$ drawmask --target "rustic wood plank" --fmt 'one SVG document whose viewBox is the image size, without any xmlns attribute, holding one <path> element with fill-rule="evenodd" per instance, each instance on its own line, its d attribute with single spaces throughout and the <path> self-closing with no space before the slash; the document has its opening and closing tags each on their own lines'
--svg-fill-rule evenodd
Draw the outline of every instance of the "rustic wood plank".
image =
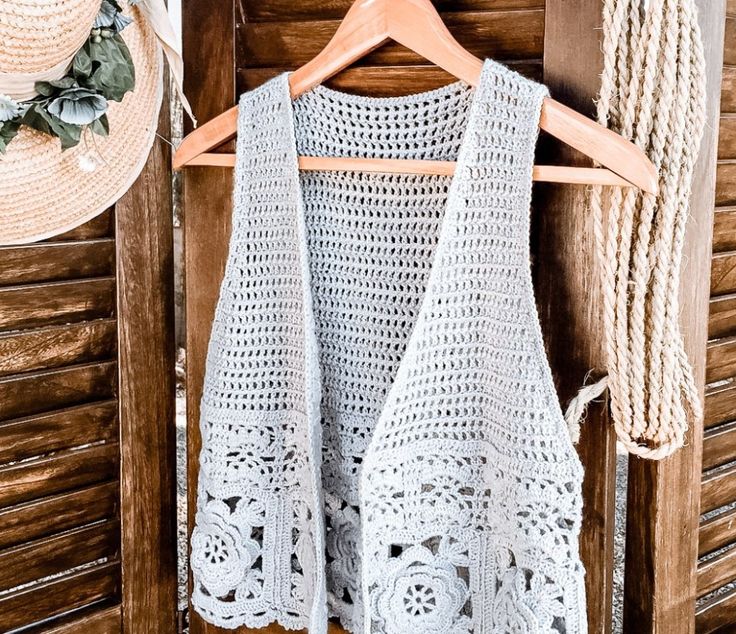
<svg viewBox="0 0 736 634">
<path fill-rule="evenodd" d="M 117 326 L 114 318 L 87 322 L 6 333 L 0 333 L 0 377 L 23 372 L 55 368 L 62 366 L 110 359 L 114 357 L 117 343 L 116 338 Z"/>
<path fill-rule="evenodd" d="M 122 617 L 126 632 L 175 632 L 177 604 L 177 551 L 175 383 L 173 212 L 172 207 L 170 146 L 163 140 L 171 136 L 167 90 L 159 117 L 158 138 L 154 144 L 148 161 L 136 183 L 116 204 L 116 238 L 117 242 L 119 366 L 121 463 Z"/>
<path fill-rule="evenodd" d="M 732 114 L 723 114 L 720 119 L 719 142 L 718 159 L 736 159 L 736 115 Z"/>
<path fill-rule="evenodd" d="M 120 526 L 118 520 L 110 520 L 38 540 L 31 541 L 12 548 L 0 551 L 0 592 L 67 571 L 103 558 L 113 558 L 119 551 Z"/>
<path fill-rule="evenodd" d="M 727 584 L 736 578 L 736 547 L 732 547 L 724 552 L 700 564 L 697 571 L 697 587 L 698 597 L 703 596 Z"/>
<path fill-rule="evenodd" d="M 111 480 L 117 477 L 119 466 L 119 448 L 117 444 L 105 444 L 61 453 L 48 457 L 0 467 L 0 508 L 17 504 L 82 487 Z"/>
<path fill-rule="evenodd" d="M 235 4 L 238 23 L 261 21 L 280 21 L 284 22 L 314 20 L 340 19 L 346 14 L 353 0 L 301 0 L 297 2 L 290 0 L 238 0 Z M 544 0 L 433 0 L 433 4 L 442 12 L 479 11 L 496 11 L 512 9 L 543 9 L 545 5 Z"/>
<path fill-rule="evenodd" d="M 115 243 L 112 237 L 94 240 L 41 243 L 32 245 L 7 247 L 0 248 L 0 286 L 14 285 L 84 278 L 109 276 L 114 273 L 114 261 Z"/>
<path fill-rule="evenodd" d="M 213 168 L 200 168 L 184 172 L 184 209 L 185 304 L 187 331 L 187 458 L 188 534 L 193 530 L 201 439 L 199 429 L 199 400 L 201 396 L 207 345 L 227 252 L 230 231 L 232 171 Z M 187 2 L 183 17 L 183 46 L 186 69 L 185 90 L 196 115 L 203 121 L 210 119 L 234 104 L 236 100 L 234 13 L 232 0 L 212 0 L 207 3 Z M 229 632 L 207 624 L 189 603 L 190 634 L 216 634 Z M 220 37 L 211 37 L 216 32 Z"/>
<path fill-rule="evenodd" d="M 623 631 L 664 634 L 692 634 L 695 630 L 695 608 L 696 586 L 695 563 L 697 559 L 703 426 L 700 420 L 691 421 L 684 447 L 666 460 L 652 461 L 632 458 L 629 463 Z M 712 245 L 713 210 L 715 205 L 714 174 L 717 150 L 718 108 L 722 69 L 725 3 L 713 3 L 706 0 L 697 0 L 705 56 L 708 100 L 704 135 L 695 172 L 683 258 L 687 265 L 683 267 L 679 292 L 681 304 L 680 321 L 687 354 L 693 366 L 695 384 L 700 392 L 704 391 L 708 318 L 708 285 Z"/>
<path fill-rule="evenodd" d="M 736 460 L 736 422 L 732 422 L 727 424 L 713 428 L 707 431 L 704 436 L 703 447 L 703 469 L 705 470 L 714 468 L 734 460 Z"/>
<path fill-rule="evenodd" d="M 706 382 L 711 383 L 727 379 L 736 375 L 736 336 L 731 338 L 721 339 L 709 343 L 707 349 L 707 359 Z"/>
<path fill-rule="evenodd" d="M 26 285 L 0 288 L 0 328 L 5 330 L 37 327 L 78 321 L 112 317 L 115 310 L 115 277 L 104 277 L 82 280 Z"/>
<path fill-rule="evenodd" d="M 705 473 L 702 480 L 701 501 L 701 505 L 700 509 L 701 513 L 707 513 L 718 508 L 726 505 L 736 500 L 736 465 Z"/>
<path fill-rule="evenodd" d="M 96 604 L 90 607 L 75 611 L 71 614 L 54 620 L 52 624 L 45 624 L 38 629 L 34 628 L 23 634 L 120 634 L 122 626 L 121 607 L 118 602 L 108 606 L 106 601 L 101 604 Z"/>
<path fill-rule="evenodd" d="M 731 543 L 736 542 L 736 509 L 732 509 L 701 522 L 699 532 L 699 556 L 704 555 L 717 550 Z"/>
<path fill-rule="evenodd" d="M 478 57 L 489 57 L 506 60 L 520 60 L 539 59 L 542 55 L 544 32 L 544 9 L 511 11 L 448 13 L 444 15 L 446 25 L 462 45 Z M 282 66 L 287 59 L 290 65 L 302 65 L 315 56 L 327 43 L 339 26 L 340 20 L 325 20 L 287 23 L 247 23 L 238 25 L 237 52 L 238 68 Z M 395 65 L 423 63 L 424 59 L 396 43 L 389 43 L 361 59 L 357 65 Z"/>
<path fill-rule="evenodd" d="M 711 295 L 715 296 L 727 294 L 736 292 L 736 253 L 732 252 L 718 253 L 713 256 L 711 272 Z"/>
<path fill-rule="evenodd" d="M 726 0 L 726 12 L 727 16 L 732 17 L 736 17 L 736 0 Z"/>
<path fill-rule="evenodd" d="M 716 200 L 716 206 L 723 206 L 736 205 L 736 160 L 719 160 L 717 167 Z"/>
<path fill-rule="evenodd" d="M 95 401 L 113 399 L 116 393 L 117 369 L 115 362 L 101 362 L 11 376 L 0 379 L 0 421 L 26 416 Z"/>
<path fill-rule="evenodd" d="M 736 382 L 729 382 L 729 383 L 710 388 L 706 391 L 704 403 L 705 417 L 705 429 L 736 419 Z"/>
<path fill-rule="evenodd" d="M 709 329 L 709 338 L 718 338 L 736 335 L 736 294 L 714 297 L 710 302 Z"/>
<path fill-rule="evenodd" d="M 544 185 L 535 189 L 535 224 L 532 235 L 535 252 L 535 288 L 546 345 L 563 406 L 574 396 L 589 370 L 604 371 L 605 361 L 600 333 L 601 297 L 592 291 L 591 272 L 596 270 L 592 215 L 581 212 L 586 206 L 584 189 L 567 186 Z M 586 471 L 583 486 L 584 501 L 580 551 L 586 570 L 586 588 L 589 631 L 604 634 L 611 633 L 615 499 L 615 435 L 605 407 L 600 403 L 588 410 L 578 451 Z M 547 0 L 544 51 L 544 81 L 560 101 L 589 116 L 593 114 L 595 97 L 599 89 L 602 56 L 599 43 L 602 11 L 600 1 L 568 2 L 564 0 Z M 590 160 L 556 142 L 544 148 L 540 162 L 590 166 Z"/>
<path fill-rule="evenodd" d="M 722 634 L 728 634 L 729 630 L 724 628 L 730 628 L 733 622 L 733 614 L 736 613 L 736 588 L 734 590 L 721 594 L 710 599 L 705 602 L 697 608 L 696 616 L 697 630 L 698 634 L 713 634 L 719 632 Z"/>
<path fill-rule="evenodd" d="M 117 401 L 111 400 L 83 405 L 39 415 L 22 418 L 0 423 L 0 464 L 15 461 L 27 459 L 31 457 L 115 438 L 118 434 Z"/>
<path fill-rule="evenodd" d="M 117 515 L 119 488 L 117 480 L 96 485 L 0 510 L 0 548 L 7 548 L 31 540 L 40 538 L 102 520 L 112 518 Z"/>
<path fill-rule="evenodd" d="M 71 240 L 87 240 L 114 236 L 114 210 L 110 208 L 87 222 L 71 230 L 48 239 L 44 242 L 53 242 Z"/>
<path fill-rule="evenodd" d="M 456 81 L 455 77 L 436 66 L 426 64 L 422 65 L 388 66 L 357 66 L 344 70 L 326 82 L 329 87 L 349 93 L 385 97 L 394 97 L 434 89 Z M 244 92 L 255 88 L 288 69 L 282 68 L 251 68 L 249 69 L 238 69 L 238 92 Z M 534 80 L 542 81 L 542 65 L 541 61 L 508 62 L 507 66 Z"/>
<path fill-rule="evenodd" d="M 723 70 L 723 75 L 721 97 L 721 109 L 722 113 L 736 113 L 736 67 L 725 67 Z"/>
<path fill-rule="evenodd" d="M 736 207 L 725 207 L 716 209 L 714 216 L 714 226 L 713 247 L 715 252 L 736 251 Z"/>
<path fill-rule="evenodd" d="M 119 562 L 113 561 L 39 584 L 0 597 L 0 631 L 6 632 L 42 621 L 81 607 L 119 595 L 120 581 Z"/>
<path fill-rule="evenodd" d="M 728 66 L 736 66 L 736 16 L 732 15 L 727 15 L 725 22 L 724 55 L 724 64 Z"/>
</svg>

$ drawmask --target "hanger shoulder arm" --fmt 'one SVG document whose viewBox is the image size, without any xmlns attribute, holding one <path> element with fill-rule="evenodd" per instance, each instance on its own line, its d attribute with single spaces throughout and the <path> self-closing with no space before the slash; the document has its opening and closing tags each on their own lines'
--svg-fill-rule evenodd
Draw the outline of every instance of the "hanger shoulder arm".
<svg viewBox="0 0 736 634">
<path fill-rule="evenodd" d="M 173 160 L 173 169 L 178 170 L 185 166 L 202 154 L 211 150 L 235 137 L 237 132 L 238 107 L 235 106 L 222 113 L 198 128 L 184 138 L 175 153 Z"/>
<path fill-rule="evenodd" d="M 658 179 L 656 169 L 643 150 L 618 134 L 559 102 L 547 97 L 543 104 L 540 122 L 540 128 L 591 158 L 641 189 L 653 194 L 658 191 Z"/>
</svg>

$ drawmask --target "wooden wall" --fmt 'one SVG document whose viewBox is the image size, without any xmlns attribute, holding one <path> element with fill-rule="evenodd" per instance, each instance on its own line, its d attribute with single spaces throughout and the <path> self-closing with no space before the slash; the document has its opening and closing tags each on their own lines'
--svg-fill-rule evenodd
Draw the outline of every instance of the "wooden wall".
<svg viewBox="0 0 736 634">
<path fill-rule="evenodd" d="M 0 465 L 0 552 L 0 592 L 86 565 L 84 569 L 0 597 L 0 631 L 4 632 L 90 604 L 99 604 L 91 610 L 114 631 L 120 629 L 120 540 L 116 288 L 115 244 L 113 211 L 109 211 L 74 231 L 37 245 L 0 248 Z"/>
<path fill-rule="evenodd" d="M 722 89 L 721 98 L 712 265 L 710 291 L 711 295 L 708 331 L 707 380 L 709 385 L 706 393 L 702 469 L 701 514 L 698 549 L 697 590 L 698 598 L 697 628 L 699 633 L 732 631 L 736 624 L 736 0 L 728 0 L 725 29 Z"/>
<path fill-rule="evenodd" d="M 0 248 L 0 631 L 34 634 L 172 634 L 176 626 L 175 466 L 172 217 L 168 145 L 158 140 L 139 180 L 115 207 L 71 232 L 38 244 Z M 161 112 L 161 134 L 168 134 L 168 107 Z"/>
</svg>

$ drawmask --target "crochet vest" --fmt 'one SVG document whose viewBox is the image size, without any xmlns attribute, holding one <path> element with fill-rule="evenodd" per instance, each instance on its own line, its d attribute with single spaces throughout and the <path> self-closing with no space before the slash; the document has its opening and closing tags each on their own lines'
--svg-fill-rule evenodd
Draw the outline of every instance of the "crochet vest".
<svg viewBox="0 0 736 634">
<path fill-rule="evenodd" d="M 401 98 L 360 98 L 319 86 L 292 102 L 286 74 L 241 97 L 232 237 L 209 347 L 201 414 L 202 447 L 195 531 L 192 536 L 193 606 L 208 621 L 225 628 L 260 627 L 276 621 L 287 628 L 325 634 L 330 616 L 354 634 L 435 634 L 580 633 L 586 631 L 583 569 L 578 555 L 582 470 L 564 424 L 544 349 L 530 274 L 529 216 L 534 154 L 544 87 L 488 60 L 476 89 L 461 83 Z M 298 155 L 458 160 L 455 176 L 298 171 Z"/>
</svg>

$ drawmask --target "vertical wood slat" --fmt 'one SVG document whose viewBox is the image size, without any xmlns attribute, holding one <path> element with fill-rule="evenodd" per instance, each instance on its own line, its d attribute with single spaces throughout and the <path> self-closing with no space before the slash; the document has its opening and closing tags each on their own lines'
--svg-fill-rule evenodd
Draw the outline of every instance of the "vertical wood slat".
<svg viewBox="0 0 736 634">
<path fill-rule="evenodd" d="M 703 425 L 701 420 L 691 421 L 685 446 L 669 458 L 659 462 L 634 459 L 630 461 L 627 518 L 627 536 L 624 620 L 624 631 L 689 634 L 695 631 L 696 562 L 698 549 L 699 500 Z M 715 192 L 715 177 L 720 88 L 723 51 L 725 0 L 697 0 L 706 56 L 708 105 L 707 120 L 694 180 L 690 217 L 687 229 L 680 290 L 681 304 L 681 323 L 687 354 L 694 368 L 696 382 L 702 394 L 704 388 L 712 229 Z"/>
<path fill-rule="evenodd" d="M 128 634 L 147 632 L 175 632 L 177 603 L 176 519 L 176 472 L 174 307 L 173 216 L 171 186 L 171 156 L 168 144 L 158 137 L 142 172 L 134 185 L 116 204 L 116 245 L 119 372 L 120 398 L 119 402 L 121 518 L 122 631 Z M 165 89 L 158 125 L 160 134 L 164 139 L 170 136 L 168 93 Z"/>
<path fill-rule="evenodd" d="M 600 299 L 596 289 L 595 259 L 591 215 L 585 212 L 585 189 L 566 186 L 544 186 L 539 188 L 534 208 L 539 210 L 538 221 L 533 233 L 539 241 L 536 257 L 536 290 L 547 347 L 563 406 L 575 393 L 589 370 L 601 371 L 605 366 L 599 333 Z M 614 531 L 615 477 L 615 436 L 604 407 L 596 404 L 588 412 L 578 448 L 585 469 L 583 522 L 580 549 L 585 568 L 589 631 L 602 634 L 611 632 Z M 601 19 L 601 0 L 570 2 L 563 0 L 547 0 L 546 5 L 544 56 L 544 80 L 555 98 L 588 115 L 593 115 L 593 99 L 598 90 L 602 59 L 599 43 Z M 544 162 L 590 166 L 588 159 L 556 142 L 544 155 Z"/>
<path fill-rule="evenodd" d="M 213 168 L 199 168 L 186 171 L 184 177 L 184 240 L 187 344 L 187 426 L 188 537 L 194 524 L 199 456 L 201 441 L 199 430 L 199 402 L 201 395 L 207 346 L 227 253 L 231 211 L 232 171 Z M 236 103 L 235 25 L 233 0 L 215 0 L 205 3 L 194 0 L 182 0 L 184 60 L 186 65 L 185 90 L 198 120 L 207 121 Z M 195 612 L 190 603 L 190 634 L 213 634 L 227 631 L 208 624 Z"/>
</svg>

